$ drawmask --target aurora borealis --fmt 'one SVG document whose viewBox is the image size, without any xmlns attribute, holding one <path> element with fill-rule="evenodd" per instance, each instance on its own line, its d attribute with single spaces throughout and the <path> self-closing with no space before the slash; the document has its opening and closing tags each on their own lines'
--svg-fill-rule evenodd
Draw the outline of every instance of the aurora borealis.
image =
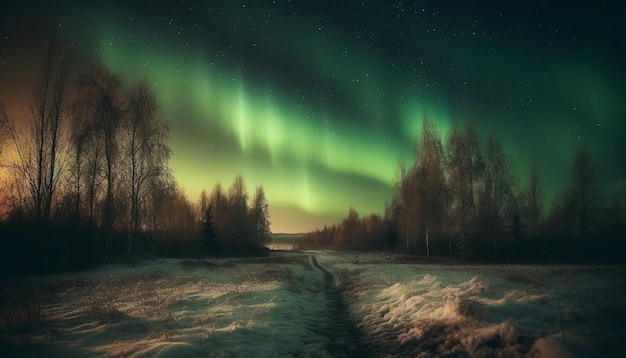
<svg viewBox="0 0 626 358">
<path fill-rule="evenodd" d="M 128 2 L 25 2 L 0 5 L 0 99 L 14 116 L 27 115 L 33 75 L 55 30 L 66 48 L 72 51 L 79 66 L 101 63 L 129 83 L 144 79 L 152 83 L 170 127 L 173 173 L 191 200 L 195 200 L 203 188 L 209 191 L 217 181 L 227 186 L 237 174 L 242 174 L 250 188 L 263 184 L 268 198 L 273 232 L 303 232 L 337 221 L 352 207 L 362 214 L 382 211 L 386 202 L 391 200 L 394 172 L 400 160 L 411 161 L 423 114 L 428 115 L 444 133 L 452 124 L 473 120 L 482 136 L 497 134 L 513 157 L 522 182 L 532 161 L 536 162 L 548 202 L 567 185 L 574 149 L 586 146 L 595 162 L 603 193 L 626 198 L 625 134 L 626 56 L 626 6 L 620 1 L 599 1 L 580 5 L 559 1 L 496 2 L 471 1 L 454 4 L 435 1 L 402 2 L 304 1 L 230 1 Z"/>
</svg>

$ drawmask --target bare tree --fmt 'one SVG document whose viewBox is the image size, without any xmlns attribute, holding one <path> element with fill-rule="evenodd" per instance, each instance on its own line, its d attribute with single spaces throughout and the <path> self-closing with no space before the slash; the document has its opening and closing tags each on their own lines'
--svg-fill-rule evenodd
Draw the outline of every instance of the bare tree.
<svg viewBox="0 0 626 358">
<path fill-rule="evenodd" d="M 31 118 L 23 123 L 18 123 L 10 119 L 3 109 L 1 119 L 10 139 L 14 154 L 9 161 L 9 165 L 14 172 L 16 178 L 21 178 L 22 182 L 16 182 L 17 195 L 22 211 L 27 211 L 36 222 L 44 225 L 48 223 L 56 195 L 67 159 L 68 143 L 66 139 L 69 128 L 65 126 L 65 109 L 67 86 L 70 65 L 67 57 L 56 53 L 54 38 L 51 42 L 41 70 L 41 76 L 34 89 L 31 106 Z"/>
<path fill-rule="evenodd" d="M 117 178 L 118 154 L 118 135 L 122 114 L 122 108 L 120 96 L 121 84 L 120 79 L 102 67 L 96 67 L 78 77 L 75 86 L 79 92 L 77 102 L 83 113 L 91 118 L 94 124 L 94 129 L 101 141 L 104 155 L 106 194 L 104 202 L 103 223 L 105 231 L 109 233 L 105 248 L 106 253 L 110 253 L 113 226 L 115 221 L 115 182 Z"/>
<path fill-rule="evenodd" d="M 98 158 L 100 150 L 100 146 L 96 136 L 94 118 L 88 115 L 78 99 L 74 98 L 72 99 L 71 114 L 72 112 L 71 122 L 73 129 L 71 139 L 73 151 L 72 173 L 71 178 L 73 179 L 74 203 L 73 215 L 76 220 L 83 220 L 83 216 L 81 208 L 85 199 L 82 195 L 84 190 L 87 190 L 88 207 L 89 215 L 89 224 L 91 228 L 93 224 L 95 192 L 95 184 L 101 168 Z"/>
<path fill-rule="evenodd" d="M 147 206 L 147 215 L 149 218 L 147 225 L 153 233 L 163 230 L 163 222 L 168 214 L 165 209 L 171 199 L 177 195 L 178 190 L 177 185 L 173 176 L 169 170 L 168 170 L 161 174 L 161 175 L 149 177 L 150 184 L 149 187 L 149 203 Z"/>
<path fill-rule="evenodd" d="M 5 156 L 4 149 L 9 139 L 8 132 L 7 124 L 10 123 L 10 120 L 3 104 L 0 101 L 0 178 L 5 178 L 7 175 L 7 165 Z M 0 219 L 7 215 L 10 211 L 9 202 L 11 197 L 8 193 L 7 189 L 7 183 L 5 179 L 0 186 L 0 199 L 5 205 L 0 206 Z"/>
<path fill-rule="evenodd" d="M 417 171 L 415 167 L 407 169 L 404 163 L 400 162 L 398 168 L 395 181 L 395 187 L 396 193 L 392 201 L 392 210 L 397 229 L 398 235 L 404 242 L 406 253 L 409 254 L 414 247 L 417 236 L 417 223 L 419 215 L 419 209 L 417 197 L 418 191 L 417 185 L 418 185 Z"/>
<path fill-rule="evenodd" d="M 172 254 L 189 254 L 197 251 L 200 247 L 198 237 L 198 229 L 195 225 L 196 218 L 194 206 L 189 202 L 181 190 L 171 186 L 167 191 L 161 193 L 168 199 L 158 208 L 160 214 L 157 220 L 159 229 L 156 233 L 160 233 L 163 239 L 158 246 L 160 246 L 163 253 Z"/>
<path fill-rule="evenodd" d="M 485 143 L 484 156 L 484 168 L 482 186 L 479 196 L 479 213 L 480 231 L 483 236 L 481 240 L 486 243 L 486 256 L 491 259 L 495 259 L 500 245 L 499 240 L 504 238 L 505 225 L 508 218 L 513 210 L 516 179 L 512 171 L 512 161 L 509 155 L 504 152 L 502 144 L 498 138 L 494 136 L 490 136 Z"/>
<path fill-rule="evenodd" d="M 443 222 L 446 211 L 447 196 L 447 192 L 445 176 L 443 169 L 444 165 L 444 157 L 443 148 L 439 134 L 435 125 L 424 115 L 422 128 L 421 139 L 418 161 L 418 204 L 421 208 L 420 215 L 422 226 L 421 231 L 425 239 L 426 251 L 427 256 L 431 256 L 431 237 L 440 235 Z"/>
<path fill-rule="evenodd" d="M 93 229 L 96 219 L 102 220 L 102 216 L 95 212 L 97 203 L 101 201 L 101 197 L 104 190 L 105 179 L 104 175 L 104 158 L 102 141 L 101 137 L 92 132 L 87 138 L 84 154 L 85 156 L 85 182 L 87 198 L 88 220 L 89 227 Z"/>
<path fill-rule="evenodd" d="M 543 215 L 543 211 L 544 201 L 543 197 L 542 186 L 539 180 L 536 164 L 534 162 L 530 167 L 529 178 L 527 186 L 522 195 L 524 218 L 524 224 L 527 228 L 527 232 L 534 238 L 539 237 L 539 228 Z"/>
<path fill-rule="evenodd" d="M 150 185 L 159 182 L 150 179 L 164 174 L 167 169 L 167 161 L 169 157 L 169 150 L 167 146 L 167 127 L 163 121 L 158 118 L 156 97 L 148 88 L 147 83 L 141 83 L 131 91 L 128 97 L 127 107 L 122 125 L 122 148 L 126 162 L 124 162 L 126 185 L 129 189 L 129 203 L 130 213 L 128 241 L 127 249 L 129 258 L 133 251 L 133 238 L 138 234 L 141 221 L 141 215 L 150 191 Z"/>
<path fill-rule="evenodd" d="M 477 208 L 476 202 L 478 191 L 478 187 L 484 171 L 484 163 L 478 136 L 473 125 L 469 123 L 463 128 L 453 127 L 448 137 L 447 146 L 448 147 L 446 165 L 450 189 L 452 196 L 451 208 L 452 214 L 451 220 L 456 223 L 461 253 L 462 256 L 470 255 L 471 241 L 475 233 Z"/>
<path fill-rule="evenodd" d="M 578 231 L 581 243 L 588 238 L 595 219 L 596 211 L 600 198 L 595 172 L 591 159 L 587 151 L 583 149 L 579 149 L 576 153 L 571 173 L 571 180 L 572 184 L 571 191 L 571 196 L 574 201 L 576 209 L 575 215 L 578 223 Z"/>
<path fill-rule="evenodd" d="M 70 64 L 68 57 L 62 57 L 60 65 L 55 70 L 55 63 L 54 59 L 49 59 L 46 63 L 40 89 L 36 90 L 35 99 L 35 104 L 41 123 L 48 112 L 47 134 L 49 145 L 49 153 L 47 157 L 48 163 L 48 169 L 47 176 L 44 180 L 45 186 L 44 204 L 42 220 L 46 223 L 50 217 L 53 197 L 58 187 L 59 179 L 64 168 L 59 167 L 66 162 L 68 145 L 67 147 L 67 141 L 61 142 L 63 140 L 68 138 L 62 138 L 63 123 L 65 115 L 65 106 Z M 48 81 L 49 76 L 48 72 L 53 72 L 53 76 L 51 87 L 42 84 Z M 54 52 L 54 40 L 51 45 L 49 57 L 52 57 Z M 44 93 L 52 92 L 48 94 Z"/>
</svg>

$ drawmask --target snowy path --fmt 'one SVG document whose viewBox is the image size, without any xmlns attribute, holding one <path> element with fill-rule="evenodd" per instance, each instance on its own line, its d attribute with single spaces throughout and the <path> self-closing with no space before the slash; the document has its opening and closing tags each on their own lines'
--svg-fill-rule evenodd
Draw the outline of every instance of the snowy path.
<svg viewBox="0 0 626 358">
<path fill-rule="evenodd" d="M 322 272 L 324 277 L 323 290 L 325 292 L 327 303 L 327 316 L 329 329 L 328 333 L 329 343 L 326 348 L 333 357 L 365 357 L 368 351 L 361 346 L 361 335 L 352 317 L 343 297 L 343 293 L 337 284 L 334 275 L 318 263 L 315 256 L 311 256 L 311 261 L 312 265 Z"/>
<path fill-rule="evenodd" d="M 447 265 L 424 264 L 392 254 L 316 252 L 273 252 L 268 257 L 188 260 L 164 259 L 146 261 L 134 266 L 110 265 L 90 271 L 44 275 L 0 283 L 0 356 L 40 357 L 53 356 L 199 357 L 216 356 L 241 357 L 396 357 L 419 356 L 530 357 L 547 356 L 570 357 L 626 357 L 626 309 L 622 300 L 626 293 L 626 266 L 577 266 Z"/>
</svg>

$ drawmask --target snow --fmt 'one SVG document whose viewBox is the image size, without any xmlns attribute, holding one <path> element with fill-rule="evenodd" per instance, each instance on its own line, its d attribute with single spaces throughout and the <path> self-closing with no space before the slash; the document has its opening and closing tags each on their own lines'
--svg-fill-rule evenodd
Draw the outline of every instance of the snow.
<svg viewBox="0 0 626 358">
<path fill-rule="evenodd" d="M 626 314 L 623 304 L 626 279 L 624 268 L 607 266 L 505 266 L 406 264 L 398 256 L 341 254 L 320 256 L 321 264 L 343 274 L 344 293 L 350 302 L 353 315 L 359 318 L 359 325 L 376 356 L 492 356 L 574 357 L 579 356 L 622 356 L 625 351 L 623 342 Z"/>
<path fill-rule="evenodd" d="M 20 356 L 90 356 L 94 355 L 138 357 L 147 356 L 206 356 L 207 351 L 213 354 L 246 356 L 267 355 L 284 356 L 323 350 L 323 339 L 316 338 L 315 327 L 301 322 L 313 322 L 324 313 L 326 307 L 317 283 L 321 278 L 321 273 L 311 267 L 308 256 L 301 254 L 294 254 L 287 258 L 231 259 L 196 261 L 160 259 L 136 267 L 110 266 L 103 269 L 85 273 L 39 277 L 20 283 L 29 290 L 36 287 L 41 291 L 42 326 L 25 333 L 3 324 L 2 339 L 5 343 L 5 348 Z M 5 301 L 12 301 L 7 288 L 1 297 Z"/>
<path fill-rule="evenodd" d="M 231 356 L 349 356 L 355 352 L 369 352 L 371 356 L 485 356 L 573 357 L 604 356 L 622 356 L 626 350 L 624 345 L 626 312 L 622 301 L 626 290 L 626 269 L 615 266 L 582 266 L 446 265 L 424 264 L 392 254 L 364 254 L 311 251 L 307 252 L 276 252 L 265 258 L 193 260 L 159 259 L 133 266 L 113 265 L 87 272 L 40 276 L 3 283 L 0 292 L 0 356 L 124 356 L 128 357 Z M 354 332 L 360 333 L 360 347 L 354 347 Z M 343 309 L 349 319 L 338 319 Z M 335 297 L 337 292 L 342 293 L 343 301 Z"/>
</svg>

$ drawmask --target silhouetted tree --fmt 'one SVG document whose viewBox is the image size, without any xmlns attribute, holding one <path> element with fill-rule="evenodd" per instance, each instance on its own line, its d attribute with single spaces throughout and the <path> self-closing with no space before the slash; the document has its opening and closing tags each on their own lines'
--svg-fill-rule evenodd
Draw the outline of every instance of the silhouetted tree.
<svg viewBox="0 0 626 358">
<path fill-rule="evenodd" d="M 590 157 L 586 150 L 580 148 L 576 153 L 571 174 L 571 198 L 575 207 L 575 215 L 578 225 L 579 245 L 582 247 L 583 242 L 589 238 L 591 230 L 594 226 L 600 199 L 599 189 L 598 189 L 595 171 Z"/>
<path fill-rule="evenodd" d="M 243 177 L 239 175 L 236 176 L 228 190 L 228 195 L 230 218 L 230 229 L 232 233 L 231 239 L 237 251 L 241 251 L 249 244 L 245 242 L 254 238 L 247 236 L 253 234 L 253 230 L 250 230 L 247 207 L 248 197 L 247 191 Z"/>
<path fill-rule="evenodd" d="M 146 83 L 141 83 L 128 94 L 127 109 L 122 123 L 121 148 L 126 160 L 123 167 L 125 175 L 126 185 L 129 189 L 129 203 L 130 211 L 129 230 L 127 246 L 127 252 L 128 256 L 132 255 L 133 245 L 133 239 L 139 232 L 142 211 L 145 210 L 146 201 L 149 197 L 150 185 L 160 181 L 149 179 L 166 174 L 167 168 L 167 161 L 169 157 L 169 149 L 167 145 L 167 127 L 163 121 L 159 119 L 157 111 L 157 103 L 155 95 L 149 90 Z"/>
<path fill-rule="evenodd" d="M 172 250 L 175 255 L 197 255 L 198 250 L 200 249 L 199 244 L 197 226 L 195 226 L 195 211 L 193 206 L 186 197 L 181 190 L 175 190 L 173 199 L 165 203 L 165 212 L 161 221 L 166 223 L 163 230 L 166 239 L 172 242 Z"/>
<path fill-rule="evenodd" d="M 270 229 L 269 212 L 269 206 L 266 199 L 263 187 L 259 186 L 256 190 L 253 200 L 251 216 L 252 220 L 254 220 L 255 236 L 255 244 L 260 247 L 265 245 L 265 243 L 269 241 L 271 233 Z"/>
<path fill-rule="evenodd" d="M 243 177 L 239 174 L 233 181 L 226 196 L 220 184 L 216 184 L 208 199 L 208 205 L 211 209 L 216 240 L 215 244 L 216 250 L 226 252 L 242 252 L 259 249 L 268 240 L 270 233 L 269 210 L 263 187 L 258 187 L 248 207 L 248 195 Z"/>
<path fill-rule="evenodd" d="M 610 204 L 606 209 L 605 214 L 605 235 L 610 236 L 619 237 L 619 233 L 624 231 L 625 220 L 623 207 L 622 202 L 619 197 L 613 197 Z M 624 243 L 620 243 L 623 247 L 626 242 L 625 242 Z"/>
<path fill-rule="evenodd" d="M 199 217 L 202 222 L 204 215 L 208 207 L 209 203 L 209 198 L 207 193 L 205 189 L 201 190 L 200 197 L 198 203 L 198 207 Z"/>
<path fill-rule="evenodd" d="M 484 168 L 482 182 L 482 187 L 479 194 L 478 216 L 480 240 L 486 244 L 484 248 L 487 252 L 479 253 L 492 260 L 497 258 L 499 248 L 503 246 L 505 239 L 505 227 L 511 227 L 519 225 L 517 221 L 513 226 L 514 212 L 516 208 L 515 189 L 517 181 L 512 171 L 512 162 L 509 156 L 504 152 L 502 144 L 497 137 L 491 136 L 486 140 L 484 152 Z"/>
<path fill-rule="evenodd" d="M 115 182 L 117 178 L 119 143 L 118 134 L 122 118 L 121 85 L 119 78 L 103 67 L 95 67 L 79 76 L 75 83 L 78 93 L 77 104 L 85 115 L 90 116 L 93 120 L 95 129 L 102 141 L 105 164 L 105 174 L 106 194 L 104 202 L 103 221 L 104 230 L 108 232 L 108 239 L 105 246 L 105 253 L 110 254 L 116 212 L 115 199 Z"/>
<path fill-rule="evenodd" d="M 417 245 L 418 231 L 418 222 L 420 214 L 419 210 L 421 209 L 418 203 L 418 170 L 413 166 L 407 169 L 403 163 L 399 163 L 395 181 L 395 195 L 392 202 L 394 220 L 397 230 L 398 235 L 403 243 L 404 249 L 407 254 L 414 253 Z"/>
<path fill-rule="evenodd" d="M 300 248 L 313 249 L 327 248 L 345 250 L 379 250 L 387 248 L 388 232 L 391 223 L 381 219 L 378 215 L 372 214 L 359 219 L 359 215 L 355 210 L 351 208 L 346 218 L 338 225 L 326 226 L 321 230 L 317 230 L 303 236 L 300 241 Z"/>
<path fill-rule="evenodd" d="M 151 176 L 147 179 L 150 183 L 148 192 L 149 200 L 147 207 L 147 216 L 150 220 L 147 220 L 147 225 L 152 232 L 158 232 L 162 230 L 163 226 L 163 222 L 166 218 L 168 214 L 167 207 L 171 200 L 179 195 L 179 190 L 177 184 L 169 170 L 161 175 L 155 176 Z"/>
<path fill-rule="evenodd" d="M 215 228 L 216 236 L 218 239 L 217 244 L 219 249 L 224 249 L 231 245 L 224 241 L 229 238 L 230 233 L 229 208 L 228 198 L 225 193 L 221 184 L 217 183 L 213 188 L 209 197 L 209 201 L 208 205 L 211 206 L 213 220 Z"/>
<path fill-rule="evenodd" d="M 59 185 L 59 179 L 61 175 L 60 161 L 66 156 L 66 142 L 61 142 L 65 139 L 62 132 L 65 118 L 65 108 L 67 93 L 67 87 L 70 65 L 69 59 L 65 56 L 61 56 L 61 63 L 57 65 L 54 59 L 55 47 L 54 39 L 51 44 L 39 86 L 35 91 L 33 110 L 36 114 L 38 137 L 38 159 L 42 153 L 47 151 L 45 160 L 48 160 L 46 177 L 43 181 L 45 190 L 44 191 L 43 210 L 41 219 L 45 224 L 50 217 L 53 198 Z M 58 152 L 63 145 L 63 153 Z"/>
<path fill-rule="evenodd" d="M 361 237 L 362 233 L 360 229 L 359 216 L 355 209 L 351 208 L 350 207 L 348 215 L 341 223 L 335 233 L 334 244 L 337 248 L 346 249 L 354 249 L 358 247 L 358 242 Z"/>
<path fill-rule="evenodd" d="M 205 252 L 214 252 L 215 248 L 215 242 L 217 238 L 215 227 L 213 221 L 213 217 L 211 207 L 211 205 L 207 205 L 204 211 L 202 219 L 202 245 Z"/>
<path fill-rule="evenodd" d="M 10 120 L 3 103 L 0 102 L 0 178 L 6 178 L 8 175 L 7 170 L 8 166 L 3 151 L 9 140 L 7 124 L 9 124 Z M 0 182 L 0 202 L 5 204 L 0 206 L 0 220 L 6 220 L 12 210 L 10 206 L 12 194 L 8 190 L 9 185 L 6 179 Z"/>
<path fill-rule="evenodd" d="M 536 165 L 534 162 L 530 167 L 529 179 L 526 187 L 522 193 L 522 198 L 523 224 L 526 228 L 526 231 L 529 236 L 535 239 L 539 237 L 539 229 L 543 214 L 543 197 L 542 186 L 539 180 Z"/>
<path fill-rule="evenodd" d="M 72 125 L 74 128 L 71 139 L 73 150 L 73 162 L 71 165 L 71 177 L 74 183 L 74 209 L 72 215 L 75 221 L 79 221 L 82 220 L 82 212 L 81 207 L 83 198 L 82 194 L 83 188 L 84 172 L 83 167 L 85 150 L 88 145 L 89 139 L 93 132 L 92 130 L 93 126 L 74 108 L 72 108 Z"/>
<path fill-rule="evenodd" d="M 31 108 L 31 118 L 24 123 L 20 124 L 10 119 L 3 109 L 1 118 L 4 128 L 8 133 L 15 156 L 10 159 L 9 165 L 16 179 L 14 195 L 17 196 L 18 210 L 28 213 L 35 222 L 44 225 L 48 223 L 67 157 L 68 147 L 67 137 L 70 127 L 66 125 L 66 116 L 65 109 L 69 71 L 69 61 L 66 56 L 57 54 L 55 46 L 55 38 L 50 43 L 41 71 L 41 76 L 35 86 L 33 93 Z"/>
<path fill-rule="evenodd" d="M 105 166 L 103 145 L 102 144 L 102 139 L 95 131 L 90 131 L 85 142 L 81 157 L 84 164 L 80 162 L 76 165 L 85 166 L 84 171 L 85 188 L 87 197 L 88 221 L 88 225 L 90 229 L 94 227 L 96 220 L 101 223 L 102 217 L 98 211 L 97 204 L 101 202 L 103 190 L 106 178 L 103 174 Z"/>
<path fill-rule="evenodd" d="M 484 172 L 484 162 L 478 135 L 473 125 L 469 123 L 462 128 L 456 126 L 450 131 L 447 142 L 447 148 L 446 169 L 451 196 L 450 217 L 450 226 L 458 238 L 461 257 L 471 255 L 472 243 L 476 228 L 477 203 L 478 188 Z"/>
<path fill-rule="evenodd" d="M 444 171 L 444 158 L 443 147 L 440 136 L 436 127 L 425 115 L 423 121 L 420 146 L 419 150 L 417 166 L 417 204 L 421 209 L 419 210 L 420 216 L 421 226 L 420 230 L 425 240 L 426 250 L 426 256 L 431 256 L 431 242 L 432 238 L 440 238 L 442 226 L 444 222 L 448 200 L 447 195 L 446 181 Z"/>
<path fill-rule="evenodd" d="M 369 250 L 381 250 L 390 249 L 388 241 L 390 224 L 386 221 L 376 214 L 371 214 L 361 219 L 362 232 L 358 249 Z"/>
<path fill-rule="evenodd" d="M 75 207 L 74 216 L 80 221 L 85 214 L 89 230 L 93 229 L 97 215 L 96 210 L 96 205 L 100 198 L 102 186 L 104 168 L 103 143 L 97 129 L 96 122 L 97 118 L 93 115 L 91 106 L 85 100 L 83 91 L 75 83 L 73 89 L 73 97 L 71 106 L 73 133 L 71 139 L 73 147 L 73 161 L 71 167 L 71 178 L 74 183 Z"/>
</svg>

